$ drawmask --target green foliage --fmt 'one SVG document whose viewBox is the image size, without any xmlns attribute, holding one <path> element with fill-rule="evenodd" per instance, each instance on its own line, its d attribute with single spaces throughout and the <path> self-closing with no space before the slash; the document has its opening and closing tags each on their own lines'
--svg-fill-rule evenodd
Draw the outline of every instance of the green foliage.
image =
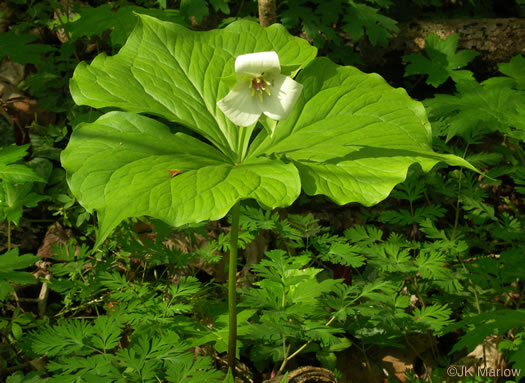
<svg viewBox="0 0 525 383">
<path fill-rule="evenodd" d="M 318 281 L 316 276 L 322 271 L 313 267 L 304 268 L 311 260 L 305 255 L 292 258 L 286 256 L 284 251 L 275 250 L 266 253 L 266 258 L 252 267 L 254 272 L 261 280 L 253 284 L 259 288 L 251 288 L 242 293 L 241 306 L 257 309 L 261 313 L 256 323 L 251 325 L 246 331 L 246 340 L 253 344 L 250 351 L 251 359 L 261 367 L 271 361 L 288 361 L 302 343 L 318 342 L 322 349 L 327 349 L 331 346 L 344 343 L 348 348 L 349 342 L 337 335 L 343 332 L 341 328 L 330 326 L 330 313 L 325 310 L 322 303 L 330 293 L 334 292 L 337 281 L 330 279 Z"/>
<path fill-rule="evenodd" d="M 455 34 L 449 36 L 443 40 L 434 33 L 430 33 L 425 40 L 425 52 L 428 57 L 413 53 L 403 58 L 410 63 L 405 67 L 405 76 L 420 74 L 428 75 L 427 84 L 437 87 L 445 82 L 448 78 L 452 78 L 456 82 L 468 80 L 473 80 L 473 73 L 467 70 L 458 70 L 466 65 L 479 54 L 469 50 L 464 50 L 456 53 L 459 39 L 459 35 Z"/>
<path fill-rule="evenodd" d="M 130 338 L 129 347 L 116 349 L 122 337 L 122 320 L 117 317 L 100 315 L 92 323 L 82 320 L 65 321 L 41 330 L 32 345 L 32 350 L 38 354 L 45 354 L 52 359 L 47 365 L 55 380 L 74 379 L 84 381 L 99 379 L 151 382 L 165 378 L 176 379 L 171 381 L 208 382 L 219 382 L 223 375 L 217 371 L 211 371 L 209 358 L 201 357 L 194 360 L 193 356 L 186 352 L 187 347 L 176 333 L 168 331 L 160 336 L 138 336 Z"/>
<path fill-rule="evenodd" d="M 401 90 L 392 90 L 382 79 L 320 59 L 313 60 L 314 50 L 286 36 L 284 29 L 276 26 L 264 32 L 247 22 L 232 23 L 235 16 L 255 16 L 256 2 L 183 1 L 179 10 L 169 9 L 174 3 L 161 0 L 111 3 L 91 2 L 95 7 L 66 8 L 55 2 L 7 1 L 16 11 L 8 31 L 0 37 L 0 56 L 25 65 L 27 76 L 19 85 L 49 111 L 57 113 L 57 123 L 46 127 L 35 121 L 30 127 L 33 160 L 23 163 L 28 146 L 5 145 L 0 151 L 0 220 L 18 223 L 17 230 L 6 229 L 16 247 L 0 255 L 0 380 L 8 382 L 135 381 L 233 382 L 233 377 L 219 371 L 221 354 L 227 351 L 228 315 L 217 264 L 230 249 L 231 236 L 225 219 L 214 226 L 190 223 L 176 230 L 144 214 L 179 223 L 223 217 L 233 199 L 252 197 L 267 208 L 292 203 L 299 193 L 299 184 L 311 195 L 324 194 L 340 203 L 355 201 L 368 205 L 384 200 L 373 209 L 353 205 L 331 210 L 322 198 L 302 195 L 291 210 L 268 211 L 243 201 L 239 248 L 246 248 L 252 240 L 263 238 L 267 256 L 258 264 L 246 266 L 237 275 L 241 293 L 236 357 L 266 378 L 295 366 L 317 364 L 335 371 L 342 350 L 366 355 L 371 369 L 376 351 L 383 347 L 406 346 L 406 334 L 427 339 L 439 364 L 432 372 L 432 381 L 443 381 L 448 367 L 491 335 L 500 336 L 498 347 L 511 367 L 525 369 L 525 332 L 523 321 L 525 156 L 524 151 L 524 58 L 519 55 L 497 66 L 502 74 L 479 83 L 465 67 L 476 53 L 457 50 L 457 35 L 444 40 L 429 35 L 423 55 L 409 55 L 406 75 L 428 75 L 427 84 L 436 87 L 450 79 L 457 84 L 455 94 L 437 95 L 423 101 L 430 117 Z M 305 90 L 294 113 L 276 126 L 275 136 L 267 135 L 263 120 L 249 140 L 216 111 L 215 101 L 227 91 L 235 55 L 253 50 L 262 51 L 276 48 L 286 74 L 297 75 Z M 278 17 L 293 32 L 303 31 L 325 54 L 339 58 L 354 51 L 341 43 L 342 31 L 354 41 L 364 38 L 383 46 L 397 29 L 393 16 L 400 6 L 389 1 L 295 1 L 279 2 Z M 53 214 L 73 230 L 74 239 L 53 249 L 51 258 L 38 261 L 39 270 L 52 278 L 36 280 L 31 273 L 38 258 L 29 254 L 25 240 L 43 235 Z M 97 251 L 91 248 L 96 231 L 89 213 L 76 204 L 76 199 L 106 220 L 110 213 L 107 207 L 133 209 L 133 215 L 153 225 L 153 233 L 137 234 L 133 228 L 138 218 L 126 219 Z M 113 54 L 124 45 L 118 56 L 97 58 L 91 66 L 81 64 L 73 81 L 80 84 L 74 95 L 94 103 L 96 82 L 102 81 L 112 101 L 95 107 L 126 109 L 104 115 L 86 106 L 76 106 L 68 95 L 68 81 L 80 59 L 89 60 L 97 53 Z M 203 28 L 222 22 L 231 41 L 220 32 L 195 33 L 159 22 L 142 37 L 132 33 L 130 45 L 124 43 L 138 20 L 135 13 Z M 440 160 L 465 165 L 456 157 L 436 155 L 430 148 L 464 158 L 491 178 L 442 166 L 427 174 L 423 173 Z M 453 5 L 436 0 L 403 2 L 436 14 Z M 66 143 L 65 160 L 79 173 L 67 174 L 74 193 L 66 185 L 66 173 L 57 164 Z M 210 41 L 198 36 L 214 36 L 214 53 L 202 48 Z M 238 164 L 234 148 L 243 148 L 246 162 Z M 44 282 L 52 293 L 38 303 L 34 297 L 45 290 Z M 171 210 L 168 194 L 180 199 L 177 209 Z M 453 353 L 441 349 L 457 335 Z M 164 44 L 168 53 L 151 42 L 161 35 Z M 473 1 L 469 8 L 477 12 L 487 5 Z M 30 372 L 26 361 L 39 363 L 39 371 Z M 127 59 L 136 64 L 128 67 L 112 65 Z M 9 125 L 2 142 L 13 142 Z M 153 95 L 146 101 L 134 88 Z M 133 75 L 110 79 L 124 70 Z M 180 42 L 167 32 L 183 33 Z M 70 142 L 68 130 L 78 125 Z M 412 373 L 407 381 L 422 382 Z M 122 218 L 115 213 L 111 226 Z M 173 168 L 183 172 L 171 177 Z"/>
<path fill-rule="evenodd" d="M 393 89 L 378 75 L 367 75 L 352 67 L 340 67 L 324 59 L 312 60 L 316 52 L 305 41 L 291 36 L 278 24 L 265 29 L 253 23 L 239 20 L 223 29 L 202 33 L 192 32 L 180 26 L 142 15 L 139 23 L 121 51 L 113 57 L 99 56 L 89 65 L 80 63 L 71 81 L 72 96 L 77 103 L 100 107 L 116 106 L 129 112 L 109 112 L 91 124 L 83 124 L 76 129 L 68 147 L 62 154 L 62 164 L 66 168 L 72 192 L 89 211 L 98 210 L 101 223 L 98 245 L 123 218 L 149 215 L 176 226 L 223 217 L 238 200 L 255 199 L 261 206 L 272 208 L 289 205 L 298 197 L 301 186 L 309 195 L 324 194 L 340 204 L 356 201 L 366 205 L 372 205 L 385 198 L 396 183 L 403 179 L 410 164 L 417 161 L 427 171 L 440 160 L 456 165 L 471 166 L 458 157 L 435 154 L 430 147 L 430 132 L 422 106 L 409 98 L 403 90 Z M 266 129 L 256 130 L 257 136 L 252 142 L 250 137 L 256 126 L 237 128 L 215 105 L 230 89 L 220 79 L 232 74 L 235 56 L 256 50 L 276 50 L 283 67 L 305 68 L 298 77 L 304 89 L 292 115 L 277 124 L 273 136 Z M 183 133 L 173 134 L 165 124 L 134 113 L 151 113 L 184 125 L 207 140 L 211 145 Z M 188 49 L 173 50 L 158 40 L 158 34 L 169 36 L 170 44 L 181 44 Z M 390 135 L 387 143 L 376 131 Z M 127 84 L 126 93 L 122 93 L 122 82 Z M 170 168 L 178 171 L 177 176 L 171 176 Z M 158 58 L 152 61 L 152 50 Z"/>
<path fill-rule="evenodd" d="M 365 34 L 372 44 L 386 46 L 391 34 L 399 31 L 396 21 L 380 13 L 381 8 L 387 8 L 391 5 L 391 1 L 377 1 L 373 2 L 377 7 L 368 5 L 363 1 L 351 1 L 345 2 L 338 0 L 322 1 L 318 0 L 307 2 L 303 0 L 294 0 L 285 3 L 279 15 L 281 22 L 290 29 L 300 25 L 308 38 L 312 39 L 315 45 L 320 48 L 330 43 L 341 49 L 341 45 L 334 25 L 341 24 L 343 31 L 347 32 L 354 41 L 359 41 Z"/>
<path fill-rule="evenodd" d="M 26 33 L 17 33 L 14 31 L 10 31 L 5 33 L 0 34 L 0 59 L 4 57 L 8 57 L 13 61 L 23 65 L 28 63 L 37 64 L 43 64 L 43 57 L 41 56 L 54 50 L 52 46 L 35 43 L 31 44 L 36 40 L 36 36 Z"/>
<path fill-rule="evenodd" d="M 32 267 L 38 258 L 36 256 L 29 254 L 19 255 L 19 250 L 16 248 L 0 255 L 0 264 L 2 265 L 2 269 L 0 272 L 0 301 L 4 300 L 10 292 L 14 292 L 14 288 L 10 283 L 14 283 L 22 285 L 33 284 L 37 282 L 31 273 L 19 270 Z"/>
<path fill-rule="evenodd" d="M 74 20 L 69 21 L 66 25 L 66 29 L 72 42 L 81 38 L 96 36 L 102 37 L 104 32 L 110 31 L 111 47 L 115 49 L 122 46 L 133 29 L 137 22 L 136 14 L 144 14 L 153 16 L 162 19 L 180 23 L 183 21 L 178 12 L 174 10 L 166 11 L 155 9 L 146 9 L 142 7 L 127 5 L 114 10 L 110 4 L 105 4 L 95 8 L 86 7 L 78 9 L 78 13 Z"/>
<path fill-rule="evenodd" d="M 430 108 L 430 118 L 440 117 L 447 126 L 447 141 L 453 137 L 458 136 L 469 142 L 475 142 L 482 135 L 497 131 L 521 141 L 525 140 L 524 132 L 525 128 L 521 117 L 525 110 L 525 99 L 523 91 L 519 91 L 506 86 L 501 83 L 487 82 L 480 84 L 473 80 L 456 84 L 457 95 L 438 95 L 424 103 Z"/>
<path fill-rule="evenodd" d="M 33 182 L 40 182 L 44 183 L 47 181 L 37 174 L 33 169 L 26 165 L 13 163 L 20 160 L 27 155 L 26 151 L 29 145 L 22 146 L 11 146 L 0 149 L 0 222 L 6 220 L 18 224 L 23 212 L 23 207 L 34 207 L 42 200 L 47 197 L 33 191 Z"/>
<path fill-rule="evenodd" d="M 363 37 L 365 32 L 372 45 L 379 45 L 386 47 L 389 40 L 393 32 L 399 32 L 399 28 L 396 26 L 397 22 L 390 18 L 379 13 L 379 9 L 371 7 L 365 4 L 360 4 L 353 1 L 349 1 L 350 6 L 347 13 L 344 17 L 345 24 L 342 29 L 349 34 L 356 41 Z"/>
</svg>

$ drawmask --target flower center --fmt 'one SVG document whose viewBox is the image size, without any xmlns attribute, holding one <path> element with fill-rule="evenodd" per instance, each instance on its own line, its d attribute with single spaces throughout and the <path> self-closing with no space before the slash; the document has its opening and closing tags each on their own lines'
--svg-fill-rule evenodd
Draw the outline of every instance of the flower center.
<svg viewBox="0 0 525 383">
<path fill-rule="evenodd" d="M 263 92 L 267 94 L 269 96 L 271 96 L 271 93 L 268 87 L 272 85 L 271 82 L 270 82 L 266 80 L 262 77 L 253 77 L 250 82 L 249 87 L 251 90 L 251 96 L 253 96 L 257 94 L 260 101 L 262 102 L 263 100 Z"/>
</svg>

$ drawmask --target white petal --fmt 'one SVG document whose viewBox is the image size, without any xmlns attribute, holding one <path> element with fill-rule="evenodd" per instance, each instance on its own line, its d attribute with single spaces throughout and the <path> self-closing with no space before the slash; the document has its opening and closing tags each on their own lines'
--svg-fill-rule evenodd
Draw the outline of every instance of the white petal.
<svg viewBox="0 0 525 383">
<path fill-rule="evenodd" d="M 271 51 L 269 52 L 261 52 L 242 55 L 237 57 L 235 63 L 235 72 L 248 74 L 254 76 L 261 76 L 262 73 L 280 73 L 281 68 L 277 52 Z"/>
<path fill-rule="evenodd" d="M 241 82 L 236 84 L 234 88 L 222 99 L 217 102 L 217 105 L 226 116 L 235 124 L 239 126 L 249 126 L 256 122 L 262 113 L 260 101 L 255 97 L 251 97 L 251 90 L 246 83 Z"/>
<path fill-rule="evenodd" d="M 303 85 L 288 77 L 280 74 L 273 77 L 273 84 L 270 88 L 272 94 L 269 98 L 265 96 L 262 108 L 265 115 L 276 120 L 281 120 L 286 118 L 293 108 L 302 90 Z"/>
</svg>

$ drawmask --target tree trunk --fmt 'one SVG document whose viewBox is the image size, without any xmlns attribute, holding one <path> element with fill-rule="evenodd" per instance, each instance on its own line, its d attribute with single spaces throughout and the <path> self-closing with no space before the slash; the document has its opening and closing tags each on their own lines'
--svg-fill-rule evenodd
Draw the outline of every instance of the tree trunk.
<svg viewBox="0 0 525 383">
<path fill-rule="evenodd" d="M 259 21 L 261 26 L 266 27 L 271 25 L 276 22 L 276 0 L 259 0 L 258 3 Z"/>
</svg>

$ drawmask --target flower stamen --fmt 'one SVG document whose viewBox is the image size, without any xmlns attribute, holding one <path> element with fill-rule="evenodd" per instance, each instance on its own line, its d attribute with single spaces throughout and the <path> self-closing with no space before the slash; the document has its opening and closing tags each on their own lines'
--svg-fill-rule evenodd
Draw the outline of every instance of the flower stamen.
<svg viewBox="0 0 525 383">
<path fill-rule="evenodd" d="M 257 95 L 260 101 L 263 102 L 263 92 L 267 94 L 268 96 L 272 96 L 269 87 L 272 85 L 270 81 L 267 80 L 262 77 L 254 77 L 256 78 L 252 78 L 249 84 L 249 88 L 251 89 L 251 96 L 253 97 L 257 91 Z"/>
</svg>

